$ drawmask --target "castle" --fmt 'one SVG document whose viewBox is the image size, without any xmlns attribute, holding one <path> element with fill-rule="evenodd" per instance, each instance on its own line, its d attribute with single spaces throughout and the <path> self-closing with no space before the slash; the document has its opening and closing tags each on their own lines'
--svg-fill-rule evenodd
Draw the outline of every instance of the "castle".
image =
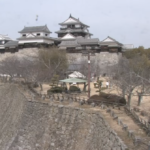
<svg viewBox="0 0 150 150">
<path fill-rule="evenodd" d="M 5 35 L 0 35 L 0 51 L 1 53 L 8 52 L 16 52 L 20 49 L 24 48 L 39 47 L 43 46 L 46 47 L 50 47 L 53 45 L 58 46 L 59 49 L 66 49 L 68 53 L 81 53 L 82 50 L 86 49 L 86 47 L 90 47 L 90 49 L 97 53 L 102 52 L 111 52 L 116 53 L 121 52 L 127 49 L 133 48 L 132 44 L 128 47 L 125 45 L 108 36 L 107 38 L 102 41 L 101 41 L 97 38 L 90 38 L 93 34 L 89 32 L 89 26 L 83 23 L 78 19 L 74 18 L 71 14 L 68 19 L 58 24 L 61 26 L 59 31 L 54 32 L 59 36 L 56 38 L 54 38 L 49 35 L 53 32 L 51 32 L 46 25 L 41 26 L 25 27 L 20 31 L 19 30 L 20 36 L 16 41 L 10 40 L 12 39 Z"/>
</svg>

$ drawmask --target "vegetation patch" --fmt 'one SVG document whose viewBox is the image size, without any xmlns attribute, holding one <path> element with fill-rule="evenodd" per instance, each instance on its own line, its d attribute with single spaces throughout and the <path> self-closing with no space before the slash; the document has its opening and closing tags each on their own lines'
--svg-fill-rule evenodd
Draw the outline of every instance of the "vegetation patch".
<svg viewBox="0 0 150 150">
<path fill-rule="evenodd" d="M 102 103 L 113 104 L 115 103 L 118 104 L 116 103 L 124 105 L 126 104 L 126 100 L 122 97 L 114 94 L 109 94 L 101 92 L 101 94 L 99 95 L 95 95 L 91 96 L 89 100 L 88 101 L 89 104 L 94 102 L 94 103 L 98 105 Z"/>
<path fill-rule="evenodd" d="M 81 91 L 79 87 L 75 86 L 70 86 L 69 91 L 72 92 L 80 92 Z"/>
</svg>

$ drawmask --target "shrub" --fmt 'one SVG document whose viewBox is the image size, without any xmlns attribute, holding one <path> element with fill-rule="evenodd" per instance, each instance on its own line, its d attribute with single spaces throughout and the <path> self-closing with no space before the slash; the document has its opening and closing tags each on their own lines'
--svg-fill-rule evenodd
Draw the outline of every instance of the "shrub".
<svg viewBox="0 0 150 150">
<path fill-rule="evenodd" d="M 49 95 L 51 93 L 63 93 L 61 92 L 68 90 L 64 87 L 52 87 L 51 89 L 47 90 L 47 94 Z"/>
<path fill-rule="evenodd" d="M 70 86 L 69 91 L 72 92 L 80 92 L 80 88 L 76 86 Z"/>
</svg>

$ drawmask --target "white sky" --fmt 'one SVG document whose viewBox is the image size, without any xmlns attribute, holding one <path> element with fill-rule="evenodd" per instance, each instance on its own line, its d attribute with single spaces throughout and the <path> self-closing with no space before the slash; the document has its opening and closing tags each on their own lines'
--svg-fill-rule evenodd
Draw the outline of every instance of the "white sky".
<svg viewBox="0 0 150 150">
<path fill-rule="evenodd" d="M 150 0 L 0 0 L 0 34 L 8 34 L 11 38 L 15 39 L 20 36 L 18 32 L 24 28 L 24 26 L 34 26 L 43 25 L 47 24 L 48 27 L 52 33 L 51 37 L 57 37 L 56 31 L 58 31 L 60 27 L 58 24 L 64 21 L 69 18 L 70 12 L 74 18 L 78 18 L 84 23 L 90 26 L 89 31 L 93 34 L 93 38 L 98 38 L 102 40 L 109 36 L 124 44 L 133 44 L 134 47 L 143 46 L 146 48 L 150 48 Z M 36 15 L 40 16 L 36 22 Z"/>
</svg>

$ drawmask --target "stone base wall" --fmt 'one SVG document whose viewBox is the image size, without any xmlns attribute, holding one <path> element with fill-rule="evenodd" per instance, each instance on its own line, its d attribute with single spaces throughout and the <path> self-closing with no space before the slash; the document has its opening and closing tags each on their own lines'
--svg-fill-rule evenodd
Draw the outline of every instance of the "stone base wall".
<svg viewBox="0 0 150 150">
<path fill-rule="evenodd" d="M 96 53 L 95 56 L 91 56 L 91 73 L 97 72 L 96 70 L 98 69 L 99 70 L 97 74 L 97 75 L 101 75 L 105 73 L 106 74 L 112 74 L 112 66 L 117 65 L 119 61 L 122 56 L 122 53 L 112 53 L 106 52 L 102 52 L 100 53 Z M 87 56 L 84 56 L 80 53 L 69 53 L 67 54 L 68 56 L 69 61 L 70 59 L 70 64 L 82 64 L 84 62 L 86 64 L 87 64 L 88 58 Z M 83 70 L 79 70 L 83 73 L 85 73 L 81 71 Z M 94 64 L 96 65 L 93 65 Z"/>
<path fill-rule="evenodd" d="M 100 68 L 100 73 L 98 73 L 98 75 L 106 73 L 106 74 L 110 74 L 108 73 L 113 71 L 110 71 L 111 66 L 112 66 L 118 63 L 119 59 L 122 57 L 122 53 L 115 53 L 103 52 L 99 52 L 101 53 L 96 53 L 95 56 L 91 56 L 91 62 L 96 63 L 94 64 L 96 65 L 92 66 L 93 70 L 91 70 L 93 74 L 95 72 L 94 67 Z M 32 59 L 37 56 L 38 50 L 38 48 L 23 48 L 25 49 L 20 49 L 18 52 L 14 53 L 8 53 L 0 54 L 0 61 L 4 60 L 5 59 L 10 57 L 15 56 L 21 59 L 25 58 L 30 59 Z M 67 53 L 70 64 L 81 64 L 81 63 L 83 60 L 86 65 L 87 63 L 87 56 L 82 56 L 82 54 L 80 53 Z M 83 73 L 85 72 L 80 71 Z M 80 70 L 75 70 L 78 71 Z"/>
<path fill-rule="evenodd" d="M 106 52 L 102 52 L 100 53 L 96 53 L 95 56 L 91 56 L 91 60 L 93 60 L 97 61 L 102 65 L 110 66 L 118 63 L 119 59 L 122 57 L 122 53 L 112 53 Z M 68 53 L 67 56 L 68 54 L 68 58 L 72 58 L 70 59 L 76 62 L 80 62 L 82 60 L 87 60 L 87 56 L 84 56 L 80 53 Z"/>
</svg>

